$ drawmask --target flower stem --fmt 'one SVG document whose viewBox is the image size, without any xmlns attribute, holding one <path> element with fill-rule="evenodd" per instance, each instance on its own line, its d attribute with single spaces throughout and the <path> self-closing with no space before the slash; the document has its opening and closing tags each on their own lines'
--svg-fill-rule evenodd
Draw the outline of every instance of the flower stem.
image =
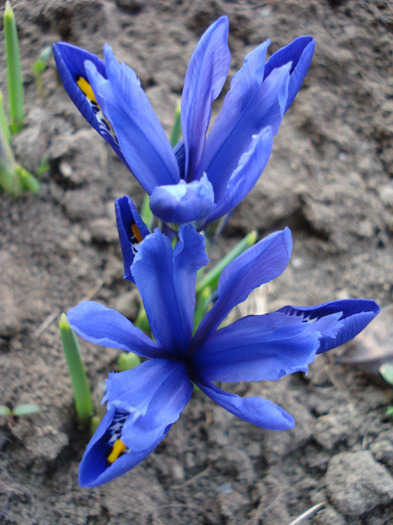
<svg viewBox="0 0 393 525">
<path fill-rule="evenodd" d="M 85 369 L 83 363 L 80 348 L 75 333 L 71 327 L 66 315 L 62 313 L 59 324 L 60 334 L 67 362 L 72 383 L 76 410 L 79 423 L 85 427 L 89 424 L 93 411 L 93 406 L 90 388 Z"/>
<path fill-rule="evenodd" d="M 196 285 L 196 294 L 200 294 L 205 287 L 210 287 L 213 292 L 217 287 L 218 281 L 221 274 L 224 268 L 233 260 L 247 249 L 254 245 L 257 239 L 257 232 L 254 230 L 245 236 L 226 256 L 203 277 L 199 279 Z"/>
<path fill-rule="evenodd" d="M 8 83 L 9 107 L 11 132 L 14 134 L 18 132 L 23 128 L 24 120 L 24 106 L 23 83 L 21 68 L 18 33 L 14 13 L 11 7 L 9 0 L 7 0 L 4 15 L 4 27 L 6 50 L 7 63 Z"/>
</svg>

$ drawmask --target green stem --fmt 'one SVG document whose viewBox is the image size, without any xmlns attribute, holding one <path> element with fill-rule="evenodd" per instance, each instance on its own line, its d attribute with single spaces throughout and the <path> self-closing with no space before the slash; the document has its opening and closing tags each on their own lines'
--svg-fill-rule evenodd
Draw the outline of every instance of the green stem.
<svg viewBox="0 0 393 525">
<path fill-rule="evenodd" d="M 201 293 L 204 288 L 208 286 L 213 290 L 215 290 L 217 286 L 219 278 L 224 268 L 233 260 L 247 249 L 254 245 L 257 239 L 257 232 L 254 230 L 245 236 L 226 256 L 203 277 L 200 278 L 196 285 L 196 292 L 197 294 Z"/>
<path fill-rule="evenodd" d="M 176 144 L 177 144 L 180 138 L 181 130 L 181 118 L 180 103 L 178 103 L 176 108 L 175 110 L 174 119 L 174 123 L 170 140 L 170 142 L 173 148 Z"/>
<path fill-rule="evenodd" d="M 23 128 L 24 120 L 24 107 L 23 84 L 19 47 L 18 33 L 14 13 L 11 7 L 9 0 L 7 0 L 4 15 L 4 26 L 7 62 L 8 84 L 10 122 L 11 132 L 14 134 L 18 132 Z"/>
<path fill-rule="evenodd" d="M 201 291 L 197 299 L 194 316 L 194 334 L 195 332 L 206 313 L 211 299 L 211 291 L 210 287 L 206 286 Z"/>
<path fill-rule="evenodd" d="M 142 219 L 150 231 L 153 227 L 153 223 L 154 217 L 151 211 L 149 203 L 150 197 L 147 193 L 146 195 L 145 193 L 143 201 L 140 215 Z"/>
<path fill-rule="evenodd" d="M 80 348 L 75 333 L 72 329 L 65 314 L 61 314 L 59 326 L 60 330 L 60 334 L 66 358 L 72 383 L 77 416 L 81 425 L 86 426 L 89 424 L 93 411 L 93 406 L 90 387 L 83 363 Z"/>
</svg>

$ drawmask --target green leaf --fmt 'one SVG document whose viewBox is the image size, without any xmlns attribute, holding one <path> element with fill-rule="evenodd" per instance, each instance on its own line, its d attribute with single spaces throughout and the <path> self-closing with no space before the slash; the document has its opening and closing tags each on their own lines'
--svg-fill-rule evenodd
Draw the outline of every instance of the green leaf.
<svg viewBox="0 0 393 525">
<path fill-rule="evenodd" d="M 78 419 L 81 425 L 85 426 L 89 425 L 91 417 L 93 413 L 93 406 L 90 387 L 83 363 L 80 348 L 75 333 L 71 327 L 66 315 L 62 314 L 60 320 L 59 326 L 62 343 L 67 362 L 73 388 L 76 411 Z"/>
<path fill-rule="evenodd" d="M 0 89 L 0 127 L 6 140 L 10 143 L 11 139 L 10 130 L 8 125 L 8 121 L 6 116 L 4 102 L 4 97 L 2 92 Z"/>
<path fill-rule="evenodd" d="M 12 413 L 10 409 L 6 406 L 2 405 L 0 405 L 0 416 L 10 416 Z"/>
<path fill-rule="evenodd" d="M 176 108 L 175 110 L 174 119 L 174 123 L 171 136 L 170 142 L 173 148 L 176 144 L 177 144 L 180 138 L 181 132 L 181 120 L 180 103 L 178 103 Z"/>
<path fill-rule="evenodd" d="M 21 405 L 17 405 L 12 411 L 13 416 L 19 416 L 28 415 L 32 414 L 37 413 L 40 411 L 40 407 L 38 405 L 34 404 L 19 404 Z"/>
<path fill-rule="evenodd" d="M 8 80 L 8 91 L 9 101 L 10 123 L 11 131 L 13 134 L 22 130 L 24 122 L 24 104 L 23 83 L 20 58 L 18 33 L 14 13 L 11 7 L 9 0 L 7 0 L 4 15 L 4 27 Z"/>
<path fill-rule="evenodd" d="M 384 363 L 379 369 L 380 372 L 382 376 L 389 384 L 393 385 L 393 363 Z"/>
</svg>

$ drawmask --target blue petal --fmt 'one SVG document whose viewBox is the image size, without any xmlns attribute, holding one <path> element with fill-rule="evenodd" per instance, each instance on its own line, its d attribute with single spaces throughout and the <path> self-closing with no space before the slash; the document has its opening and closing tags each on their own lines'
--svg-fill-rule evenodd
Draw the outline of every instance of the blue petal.
<svg viewBox="0 0 393 525">
<path fill-rule="evenodd" d="M 230 177 L 224 194 L 216 206 L 205 220 L 204 225 L 215 221 L 234 209 L 251 190 L 256 183 L 265 167 L 272 151 L 273 143 L 273 135 L 270 127 L 264 129 L 257 135 L 253 136 L 249 151 L 248 151 L 241 156 L 237 167 Z"/>
<path fill-rule="evenodd" d="M 277 380 L 284 375 L 293 373 L 298 371 L 307 372 L 308 366 L 314 359 L 319 345 L 320 333 L 315 331 L 311 324 L 302 322 L 302 319 L 275 312 L 266 315 L 246 317 L 218 331 L 191 355 L 192 371 L 205 380 L 212 381 L 237 382 L 244 381 Z"/>
<path fill-rule="evenodd" d="M 123 259 L 124 271 L 124 279 L 135 282 L 131 272 L 131 266 L 133 262 L 137 245 L 150 233 L 149 230 L 141 218 L 131 198 L 127 196 L 125 196 L 116 200 L 115 205 L 116 220 Z"/>
<path fill-rule="evenodd" d="M 253 290 L 279 276 L 285 269 L 289 261 L 292 248 L 291 234 L 289 228 L 271 234 L 247 250 L 224 268 L 218 283 L 218 299 L 212 308 L 205 316 L 200 324 L 191 344 L 192 348 L 196 348 L 204 342 L 212 331 L 216 329 L 233 307 L 246 299 Z"/>
<path fill-rule="evenodd" d="M 100 106 L 110 122 L 117 137 L 121 149 L 134 175 L 147 193 L 151 194 L 156 186 L 176 183 L 179 179 L 178 167 L 174 153 L 162 127 L 146 95 L 140 86 L 140 82 L 135 72 L 123 63 L 119 64 L 113 55 L 111 48 L 106 45 L 104 50 L 107 79 L 102 75 L 93 63 L 88 62 L 85 67 L 91 84 Z"/>
<path fill-rule="evenodd" d="M 307 307 L 289 306 L 282 307 L 279 311 L 288 315 L 300 317 L 305 322 L 319 324 L 325 317 L 329 316 L 336 315 L 336 321 L 333 327 L 326 333 L 321 330 L 322 334 L 319 347 L 316 353 L 322 353 L 339 346 L 347 342 L 354 337 L 367 326 L 372 319 L 379 313 L 380 309 L 378 305 L 373 300 L 355 299 L 342 300 L 324 303 L 320 305 Z"/>
<path fill-rule="evenodd" d="M 287 430 L 294 427 L 295 423 L 294 418 L 283 409 L 268 400 L 257 397 L 247 397 L 243 398 L 233 394 L 225 392 L 218 388 L 212 383 L 195 380 L 195 384 L 209 397 L 225 409 L 236 416 L 259 427 L 265 428 L 271 430 Z"/>
<path fill-rule="evenodd" d="M 159 186 L 153 192 L 150 199 L 150 206 L 154 215 L 167 223 L 183 224 L 186 223 L 196 223 L 207 217 L 214 207 L 214 195 L 212 187 L 205 174 L 200 180 L 187 183 L 182 179 L 177 185 Z"/>
<path fill-rule="evenodd" d="M 155 342 L 154 342 L 139 329 L 135 327 L 132 323 L 118 312 L 98 303 L 90 301 L 84 301 L 67 312 L 67 318 L 75 332 L 81 337 L 92 343 L 108 347 L 134 352 L 143 357 L 163 357 L 162 351 Z"/>
<path fill-rule="evenodd" d="M 103 400 L 108 402 L 108 406 L 130 413 L 121 431 L 121 439 L 128 448 L 137 452 L 142 451 L 150 447 L 165 435 L 167 428 L 175 422 L 191 397 L 193 387 L 188 377 L 186 366 L 183 362 L 160 359 L 153 359 L 143 363 L 134 369 L 119 373 L 111 373 L 106 383 L 107 393 Z"/>
<path fill-rule="evenodd" d="M 187 350 L 192 331 L 193 321 L 193 311 L 196 271 L 207 262 L 202 236 L 191 226 L 183 226 L 179 231 L 180 243 L 173 252 L 170 240 L 157 229 L 154 233 L 146 237 L 138 248 L 131 270 L 138 288 L 142 297 L 151 329 L 155 338 L 165 351 L 174 356 L 183 355 Z"/>
<path fill-rule="evenodd" d="M 108 457 L 113 447 L 114 442 L 113 433 L 114 428 L 127 417 L 127 414 L 112 407 L 105 415 L 89 443 L 83 456 L 79 471 L 79 482 L 82 487 L 94 487 L 108 482 L 120 476 L 130 470 L 147 457 L 166 435 L 165 432 L 154 444 L 147 448 L 137 452 L 128 450 L 124 453 L 115 461 L 111 465 L 108 461 Z"/>
<path fill-rule="evenodd" d="M 120 149 L 117 138 L 106 116 L 98 104 L 94 90 L 90 91 L 86 66 L 87 62 L 94 64 L 97 71 L 103 78 L 106 78 L 106 71 L 104 63 L 94 55 L 82 49 L 70 44 L 60 42 L 53 45 L 53 51 L 59 75 L 63 83 L 64 87 L 71 99 L 88 122 L 112 147 L 124 164 L 129 167 Z M 77 84 L 84 81 L 83 89 Z"/>
<path fill-rule="evenodd" d="M 230 53 L 227 45 L 228 29 L 228 18 L 224 15 L 208 28 L 200 40 L 191 58 L 185 78 L 181 104 L 181 121 L 186 155 L 185 180 L 189 181 L 194 178 L 194 174 L 199 163 L 204 146 L 206 133 L 208 128 L 211 114 L 211 103 L 218 97 L 224 84 L 230 65 Z"/>
<path fill-rule="evenodd" d="M 310 66 L 315 48 L 315 40 L 309 36 L 301 36 L 294 40 L 292 43 L 281 49 L 272 55 L 266 65 L 264 74 L 266 78 L 276 68 L 280 67 L 286 63 L 291 62 L 291 68 L 287 102 L 285 108 L 285 113 L 291 105 L 304 80 Z"/>
<path fill-rule="evenodd" d="M 263 44 L 246 57 L 244 66 L 234 75 L 231 84 L 231 88 L 226 97 L 222 108 L 209 134 L 200 167 L 208 176 L 213 186 L 216 204 L 221 198 L 225 191 L 228 179 L 236 168 L 242 154 L 249 150 L 253 135 L 260 133 L 262 129 L 270 126 L 273 134 L 276 134 L 281 123 L 287 99 L 290 63 L 274 70 L 267 79 L 263 80 L 263 67 L 267 43 Z"/>
</svg>

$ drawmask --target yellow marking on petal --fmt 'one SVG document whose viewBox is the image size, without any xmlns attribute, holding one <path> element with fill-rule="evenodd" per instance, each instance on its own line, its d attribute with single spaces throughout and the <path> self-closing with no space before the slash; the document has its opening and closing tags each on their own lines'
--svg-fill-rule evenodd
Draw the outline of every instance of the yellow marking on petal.
<svg viewBox="0 0 393 525">
<path fill-rule="evenodd" d="M 131 228 L 132 232 L 138 243 L 140 243 L 143 239 L 143 238 L 141 234 L 139 229 L 135 223 L 133 223 L 132 225 L 131 223 Z"/>
<path fill-rule="evenodd" d="M 126 449 L 126 445 L 119 439 L 117 439 L 114 443 L 113 447 L 111 452 L 107 458 L 107 461 L 111 464 L 112 464 L 124 453 Z"/>
<path fill-rule="evenodd" d="M 87 80 L 82 77 L 79 77 L 77 81 L 78 86 L 88 99 L 94 102 L 98 105 L 97 102 L 96 98 L 91 86 L 88 82 Z"/>
</svg>

